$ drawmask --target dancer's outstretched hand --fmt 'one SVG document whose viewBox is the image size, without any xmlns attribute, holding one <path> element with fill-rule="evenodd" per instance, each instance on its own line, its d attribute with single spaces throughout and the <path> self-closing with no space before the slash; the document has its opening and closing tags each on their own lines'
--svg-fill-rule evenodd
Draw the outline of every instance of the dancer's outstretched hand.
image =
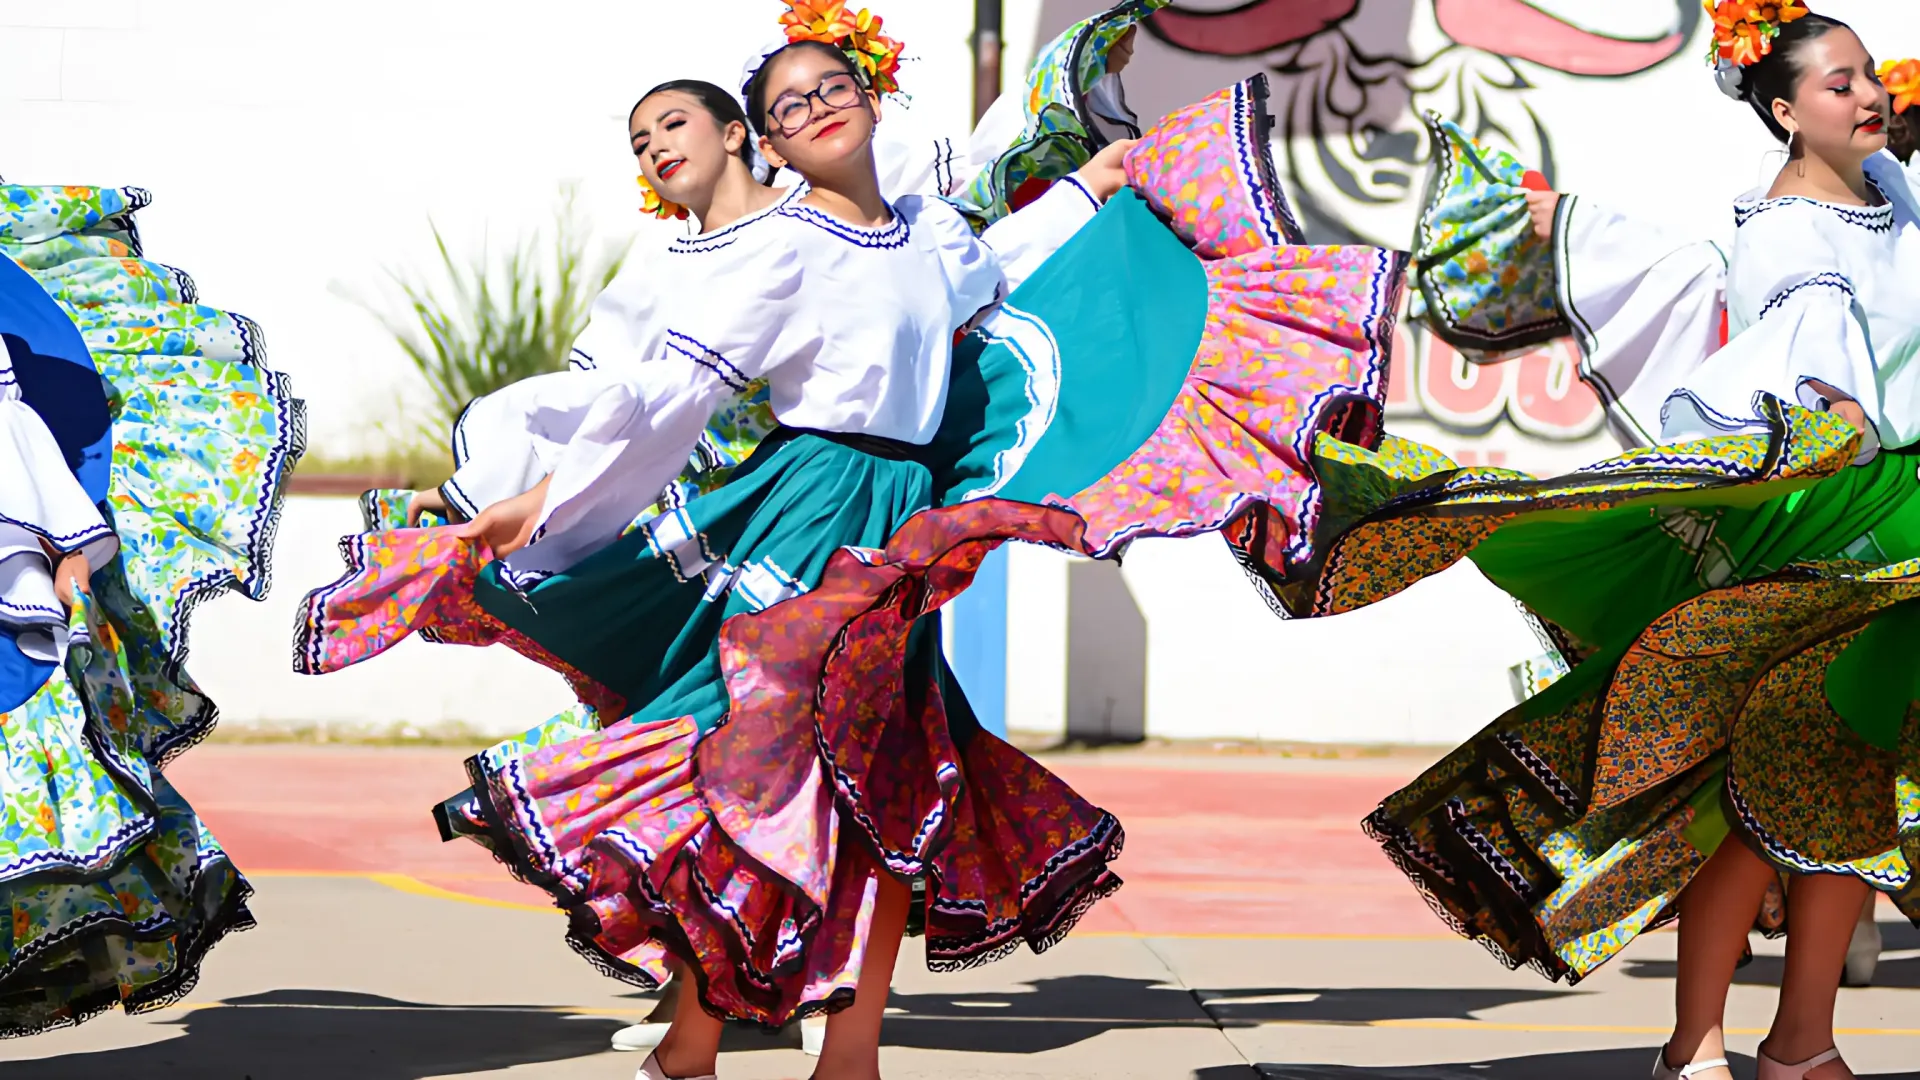
<svg viewBox="0 0 1920 1080">
<path fill-rule="evenodd" d="M 439 488 L 431 488 L 413 494 L 409 500 L 406 521 L 408 527 L 417 527 L 424 513 L 435 513 L 449 520 L 454 518 L 447 500 Z"/>
<path fill-rule="evenodd" d="M 1526 194 L 1529 215 L 1536 235 L 1543 241 L 1552 242 L 1554 222 L 1562 195 L 1558 192 L 1529 190 Z"/>
<path fill-rule="evenodd" d="M 531 538 L 535 522 L 544 506 L 549 479 L 543 480 L 527 492 L 490 505 L 462 529 L 461 536 L 485 540 L 496 557 L 505 557 L 525 547 Z"/>
<path fill-rule="evenodd" d="M 1825 400 L 1829 411 L 1864 433 L 1869 429 L 1863 408 L 1854 398 L 1826 383 L 1816 380 L 1808 380 L 1806 385 Z"/>
<path fill-rule="evenodd" d="M 74 551 L 59 558 L 54 567 L 54 581 L 56 594 L 62 604 L 70 610 L 75 606 L 76 594 L 91 595 L 90 588 L 91 567 L 88 558 L 81 551 Z"/>
<path fill-rule="evenodd" d="M 1124 163 L 1125 156 L 1138 140 L 1118 140 L 1105 147 L 1074 174 L 1096 198 L 1103 202 L 1110 198 L 1127 184 Z"/>
</svg>

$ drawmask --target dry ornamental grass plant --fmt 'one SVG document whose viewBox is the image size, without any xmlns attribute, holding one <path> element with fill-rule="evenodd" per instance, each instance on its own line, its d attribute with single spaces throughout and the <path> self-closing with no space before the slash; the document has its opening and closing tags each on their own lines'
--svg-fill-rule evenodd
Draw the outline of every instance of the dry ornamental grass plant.
<svg viewBox="0 0 1920 1080">
<path fill-rule="evenodd" d="M 571 346 L 586 325 L 592 301 L 617 274 L 625 255 L 609 248 L 596 254 L 576 210 L 577 186 L 564 185 L 550 236 L 535 234 L 520 241 L 503 259 L 495 260 L 484 243 L 478 256 L 463 260 L 452 253 L 437 225 L 431 226 L 445 282 L 439 290 L 414 276 L 392 273 L 408 304 L 406 317 L 379 316 L 434 394 L 435 414 L 422 422 L 421 437 L 443 446 L 452 425 L 470 401 L 525 378 L 565 369 Z"/>
</svg>

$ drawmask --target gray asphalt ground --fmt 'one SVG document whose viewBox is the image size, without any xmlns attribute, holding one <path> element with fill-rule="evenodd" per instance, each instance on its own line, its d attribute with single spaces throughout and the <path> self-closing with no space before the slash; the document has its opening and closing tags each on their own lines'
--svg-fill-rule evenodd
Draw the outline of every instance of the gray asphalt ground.
<svg viewBox="0 0 1920 1080">
<path fill-rule="evenodd" d="M 892 1080 L 1192 1078 L 1202 1080 L 1610 1080 L 1645 1077 L 1670 1015 L 1673 935 L 1660 932 L 1575 989 L 1550 985 L 1532 972 L 1505 972 L 1475 945 L 1429 936 L 1392 939 L 1082 936 L 1041 957 L 1026 955 L 959 975 L 931 975 L 910 942 L 898 975 L 883 1065 Z M 261 928 L 221 944 L 189 1004 L 136 1018 L 112 1015 L 80 1027 L 0 1044 L 0 1076 L 8 1080 L 423 1080 L 432 1076 L 540 1080 L 628 1080 L 639 1056 L 608 1051 L 607 1036 L 647 1012 L 650 1000 L 594 973 L 560 942 L 557 915 L 410 894 L 362 877 L 269 876 L 258 881 Z M 1876 988 L 1842 991 L 1842 1045 L 1858 1075 L 1886 1080 L 1920 1080 L 1920 935 L 1887 912 L 1888 946 Z M 1730 1020 L 1739 1077 L 1752 1077 L 1752 1054 L 1770 1014 L 1779 947 L 1761 942 L 1733 995 Z M 744 1030 L 730 1034 L 720 1076 L 732 1080 L 808 1077 L 812 1063 L 789 1041 Z"/>
</svg>

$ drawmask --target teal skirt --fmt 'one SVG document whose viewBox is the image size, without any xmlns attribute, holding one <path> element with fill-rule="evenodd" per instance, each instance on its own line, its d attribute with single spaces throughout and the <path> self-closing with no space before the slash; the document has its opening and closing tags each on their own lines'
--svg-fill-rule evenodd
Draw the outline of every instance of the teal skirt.
<svg viewBox="0 0 1920 1080">
<path fill-rule="evenodd" d="M 704 734 L 726 717 L 728 702 L 719 656 L 719 627 L 733 615 L 760 612 L 819 583 L 830 556 L 843 547 L 879 548 L 907 517 L 932 505 L 933 478 L 904 443 L 782 430 L 765 441 L 722 487 L 639 525 L 601 552 L 521 593 L 502 582 L 498 563 L 484 571 L 475 593 L 483 609 L 630 703 L 630 719 L 645 721 L 692 716 Z"/>
</svg>

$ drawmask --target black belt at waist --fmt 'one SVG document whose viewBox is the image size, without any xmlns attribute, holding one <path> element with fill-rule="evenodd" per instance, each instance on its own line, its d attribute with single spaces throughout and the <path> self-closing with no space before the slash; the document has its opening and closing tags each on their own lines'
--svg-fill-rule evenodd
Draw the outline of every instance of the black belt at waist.
<svg viewBox="0 0 1920 1080">
<path fill-rule="evenodd" d="M 914 460 L 925 448 L 901 441 L 865 434 L 808 429 L 781 425 L 760 444 L 768 451 L 783 443 L 803 435 L 817 437 L 884 460 L 901 461 Z"/>
</svg>

